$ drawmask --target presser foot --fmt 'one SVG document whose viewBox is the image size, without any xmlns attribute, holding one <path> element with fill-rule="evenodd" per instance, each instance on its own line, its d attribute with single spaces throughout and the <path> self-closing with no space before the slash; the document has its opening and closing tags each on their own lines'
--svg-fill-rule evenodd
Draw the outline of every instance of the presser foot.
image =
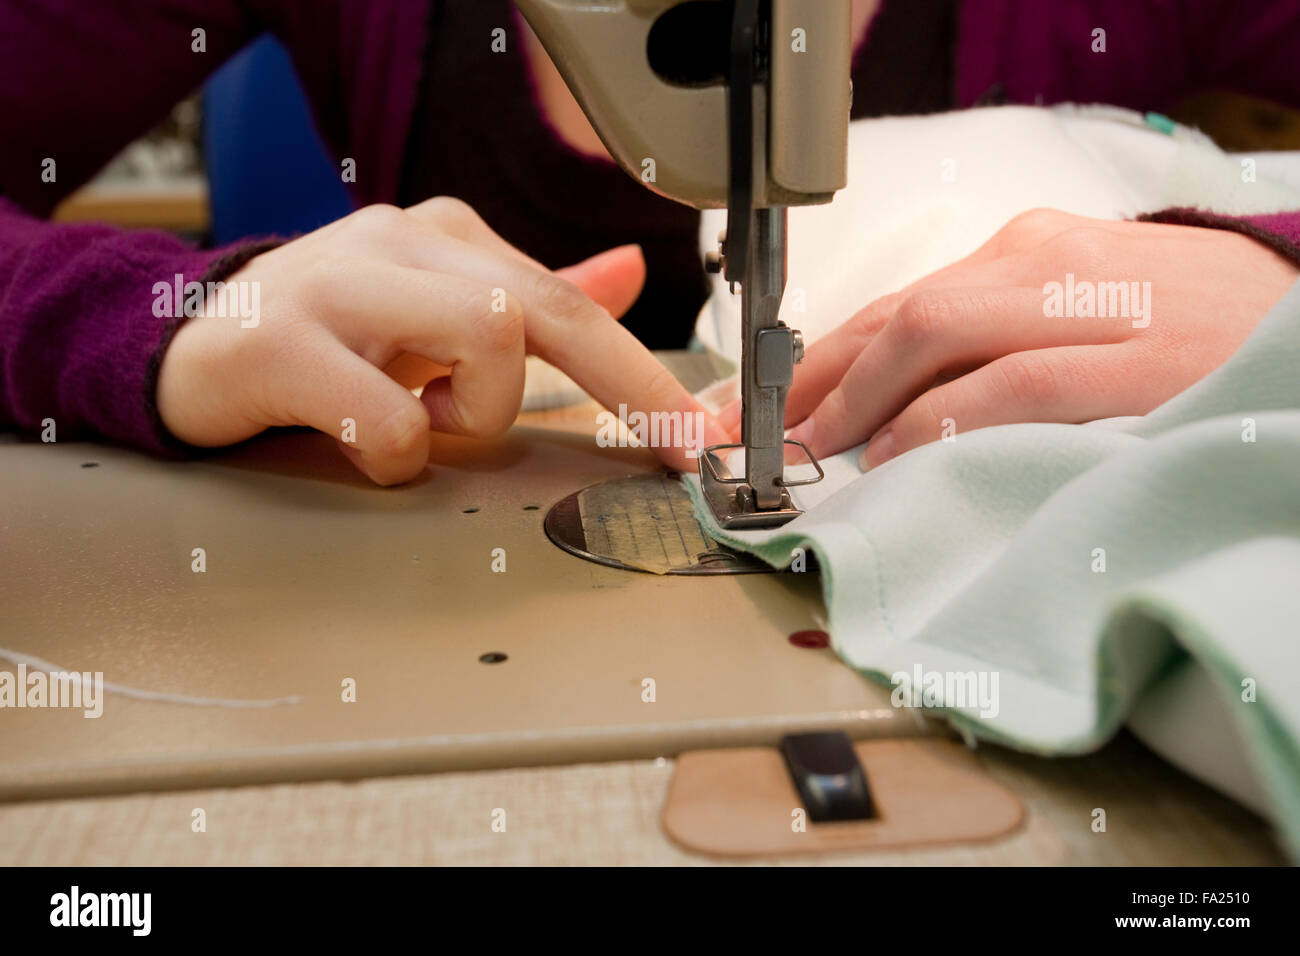
<svg viewBox="0 0 1300 956">
<path fill-rule="evenodd" d="M 703 494 L 720 526 L 727 529 L 749 529 L 779 527 L 803 513 L 792 501 L 788 488 L 816 483 L 824 478 L 824 473 L 818 461 L 803 443 L 792 439 L 786 439 L 785 443 L 799 447 L 816 470 L 816 477 L 792 480 L 781 477 L 776 480 L 782 487 L 779 503 L 775 508 L 758 508 L 753 489 L 745 476 L 733 476 L 729 468 L 716 453 L 723 450 L 746 447 L 741 443 L 718 444 L 705 448 L 701 454 L 699 469 Z"/>
</svg>

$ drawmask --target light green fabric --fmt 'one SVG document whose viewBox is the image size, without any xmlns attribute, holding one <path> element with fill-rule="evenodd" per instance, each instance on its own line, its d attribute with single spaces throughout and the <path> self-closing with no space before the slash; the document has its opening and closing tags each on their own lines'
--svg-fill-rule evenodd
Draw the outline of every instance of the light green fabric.
<svg viewBox="0 0 1300 956">
<path fill-rule="evenodd" d="M 808 513 L 780 530 L 736 533 L 718 529 L 696 495 L 697 511 L 716 537 L 779 566 L 789 565 L 794 548 L 805 547 L 819 556 L 834 647 L 846 662 L 886 684 L 895 672 L 997 672 L 999 713 L 983 718 L 975 707 L 942 709 L 963 732 L 1049 756 L 1099 748 L 1147 698 L 1161 701 L 1138 732 L 1157 749 L 1231 793 L 1248 794 L 1253 782 L 1231 780 L 1244 755 L 1293 856 L 1300 858 L 1300 285 L 1296 284 L 1225 366 L 1147 416 L 1081 425 L 1025 424 L 978 430 L 914 450 L 863 476 L 856 471 L 856 449 L 829 462 L 828 479 L 801 500 Z M 1206 750 L 1228 720 L 1241 742 L 1241 755 L 1213 755 Z M 1195 692 L 1161 693 L 1162 683 L 1185 677 L 1188 660 L 1200 671 Z"/>
</svg>

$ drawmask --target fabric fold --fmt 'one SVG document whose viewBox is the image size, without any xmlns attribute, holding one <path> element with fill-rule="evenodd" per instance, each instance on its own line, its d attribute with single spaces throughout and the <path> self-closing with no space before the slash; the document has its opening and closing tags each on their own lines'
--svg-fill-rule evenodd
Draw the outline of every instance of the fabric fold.
<svg viewBox="0 0 1300 956">
<path fill-rule="evenodd" d="M 1300 633 L 1300 397 L 1300 286 L 1297 282 L 1226 365 L 1146 416 L 1075 425 L 1022 424 L 975 430 L 907 453 L 864 475 L 854 468 L 859 448 L 835 456 L 824 483 L 799 499 L 806 513 L 780 530 L 729 533 L 717 527 L 690 480 L 700 519 L 715 538 L 786 567 L 796 546 L 813 550 L 820 561 L 833 645 L 844 661 L 869 677 L 896 687 L 898 674 L 997 675 L 997 711 L 951 697 L 952 679 L 930 703 L 965 733 L 1043 755 L 1070 754 L 1097 749 L 1187 661 L 1205 673 L 1217 699 L 1185 694 L 1162 720 L 1145 720 L 1143 739 L 1170 759 L 1240 800 L 1261 791 L 1295 858 L 1300 852 Z M 1249 762 L 1258 788 L 1235 781 L 1238 745 Z"/>
</svg>

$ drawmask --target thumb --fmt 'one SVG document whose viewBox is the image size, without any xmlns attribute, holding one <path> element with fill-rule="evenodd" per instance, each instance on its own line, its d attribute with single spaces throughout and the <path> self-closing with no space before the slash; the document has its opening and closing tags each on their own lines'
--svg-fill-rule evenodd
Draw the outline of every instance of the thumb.
<svg viewBox="0 0 1300 956">
<path fill-rule="evenodd" d="M 646 268 L 643 253 L 639 245 L 631 244 L 607 250 L 577 264 L 558 270 L 557 274 L 576 285 L 594 301 L 616 318 L 623 316 L 640 295 L 646 279 Z"/>
</svg>

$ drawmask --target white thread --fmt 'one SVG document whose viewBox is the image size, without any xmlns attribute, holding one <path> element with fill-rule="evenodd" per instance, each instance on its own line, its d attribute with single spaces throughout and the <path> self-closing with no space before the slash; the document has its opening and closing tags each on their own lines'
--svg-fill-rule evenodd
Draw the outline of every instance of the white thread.
<svg viewBox="0 0 1300 956">
<path fill-rule="evenodd" d="M 235 709 L 264 708 L 300 703 L 301 698 L 297 696 L 267 699 L 202 698 L 142 689 L 104 681 L 102 686 L 105 691 L 136 699 L 194 706 L 235 708 Z M 46 673 L 67 672 L 65 668 L 34 656 L 0 647 L 0 657 L 16 664 L 25 664 L 28 668 L 42 671 Z"/>
</svg>

